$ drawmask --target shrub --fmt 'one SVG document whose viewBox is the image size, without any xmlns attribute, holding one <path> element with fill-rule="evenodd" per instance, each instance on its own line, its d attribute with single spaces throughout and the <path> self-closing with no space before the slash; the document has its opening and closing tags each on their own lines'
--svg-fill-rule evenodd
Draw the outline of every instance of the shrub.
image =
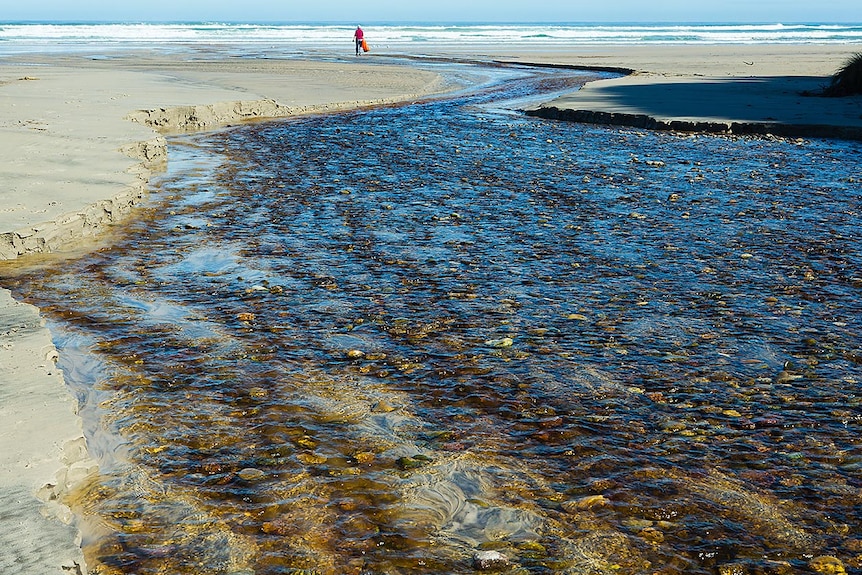
<svg viewBox="0 0 862 575">
<path fill-rule="evenodd" d="M 851 57 L 833 76 L 830 85 L 824 89 L 824 95 L 838 97 L 856 94 L 862 94 L 862 52 Z"/>
</svg>

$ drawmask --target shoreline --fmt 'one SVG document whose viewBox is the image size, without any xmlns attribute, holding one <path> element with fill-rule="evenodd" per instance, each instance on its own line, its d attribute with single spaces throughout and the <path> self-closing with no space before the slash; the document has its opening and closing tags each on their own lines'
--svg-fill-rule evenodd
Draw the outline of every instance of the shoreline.
<svg viewBox="0 0 862 575">
<path fill-rule="evenodd" d="M 452 89 L 439 74 L 414 65 L 314 60 L 243 60 L 219 57 L 214 50 L 189 62 L 180 56 L 117 55 L 101 60 L 65 55 L 22 55 L 23 62 L 0 61 L 0 130 L 2 134 L 0 180 L 0 260 L 62 250 L 100 235 L 124 219 L 146 196 L 149 178 L 164 167 L 168 152 L 163 133 L 211 129 L 241 122 L 338 111 L 407 101 Z M 36 307 L 16 302 L 0 284 L 0 394 L 16 399 L 0 407 L 7 416 L 0 435 L 5 475 L 0 476 L 0 487 L 15 494 L 0 510 L 16 519 L 0 525 L 0 541 L 21 556 L 12 564 L 23 573 L 86 572 L 72 513 L 59 501 L 64 494 L 98 470 L 87 455 L 76 404 L 54 363 L 57 353 Z M 742 61 L 742 47 L 702 47 L 682 53 L 677 47 L 619 49 L 611 52 L 515 53 L 491 46 L 480 55 L 448 51 L 440 58 L 633 72 L 622 77 L 597 82 L 539 107 L 562 116 L 582 109 L 602 120 L 625 118 L 627 113 L 640 122 L 689 122 L 702 131 L 733 118 L 729 108 L 716 114 L 716 98 L 702 100 L 711 113 L 688 109 L 678 113 L 697 90 L 713 89 L 730 104 L 728 86 L 736 86 L 752 100 L 735 101 L 736 111 L 797 114 L 801 105 L 807 114 L 822 115 L 822 110 L 799 104 L 792 78 L 805 78 L 806 86 L 824 80 L 852 49 L 832 46 L 758 47 L 754 66 Z M 862 98 L 845 100 L 850 116 L 833 116 L 862 131 Z M 656 91 L 669 114 L 658 114 Z M 774 92 L 762 92 L 758 84 L 768 84 Z M 746 70 L 760 75 L 738 75 Z M 791 68 L 803 76 L 788 75 Z"/>
<path fill-rule="evenodd" d="M 186 62 L 177 56 L 152 60 L 120 55 L 107 62 L 71 57 L 27 57 L 28 64 L 6 64 L 0 60 L 0 100 L 6 113 L 0 112 L 1 157 L 0 176 L 6 184 L 0 194 L 0 261 L 15 259 L 25 254 L 53 252 L 77 239 L 96 236 L 100 229 L 122 220 L 146 193 L 146 184 L 153 173 L 159 171 L 168 157 L 163 133 L 213 129 L 251 120 L 284 118 L 304 114 L 323 113 L 400 102 L 433 94 L 446 88 L 438 74 L 413 68 L 305 61 L 271 61 L 257 68 L 247 62 L 228 59 Z"/>
<path fill-rule="evenodd" d="M 8 290 L 0 288 L 0 412 L 4 423 L 0 436 L 0 484 L 5 498 L 0 505 L 4 518 L 0 531 L 0 544 L 4 550 L 0 557 L 0 571 L 23 573 L 87 573 L 78 530 L 71 511 L 63 502 L 63 497 L 97 471 L 98 465 L 89 457 L 75 400 L 66 386 L 62 373 L 56 366 L 58 353 L 36 307 L 13 300 Z"/>
</svg>

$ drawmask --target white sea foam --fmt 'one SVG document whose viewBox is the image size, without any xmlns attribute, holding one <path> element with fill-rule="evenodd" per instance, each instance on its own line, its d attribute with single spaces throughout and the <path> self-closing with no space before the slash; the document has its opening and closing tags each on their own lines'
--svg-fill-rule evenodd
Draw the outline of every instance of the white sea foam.
<svg viewBox="0 0 862 575">
<path fill-rule="evenodd" d="M 539 48 L 566 45 L 639 44 L 747 44 L 770 43 L 862 43 L 862 25 L 836 24 L 753 25 L 705 24 L 678 25 L 536 24 L 489 24 L 461 25 L 418 24 L 367 26 L 366 35 L 375 45 L 407 50 L 435 43 L 468 46 L 472 44 L 511 44 Z M 168 23 L 164 24 L 132 23 L 97 24 L 85 23 L 0 23 L 0 53 L 32 49 L 88 47 L 107 44 L 189 44 L 256 45 L 296 48 L 340 46 L 351 41 L 353 25 L 202 23 Z"/>
</svg>

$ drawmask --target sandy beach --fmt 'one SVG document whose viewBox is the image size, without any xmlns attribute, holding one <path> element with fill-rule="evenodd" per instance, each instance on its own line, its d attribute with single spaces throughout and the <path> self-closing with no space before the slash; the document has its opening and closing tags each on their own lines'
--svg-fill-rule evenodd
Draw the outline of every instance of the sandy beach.
<svg viewBox="0 0 862 575">
<path fill-rule="evenodd" d="M 219 57 L 213 52 L 192 57 L 120 55 L 97 59 L 70 55 L 27 55 L 0 62 L 0 260 L 13 260 L 36 254 L 84 246 L 127 216 L 145 198 L 148 179 L 168 161 L 164 133 L 209 129 L 251 120 L 342 110 L 366 105 L 402 102 L 452 88 L 440 74 L 426 69 L 375 62 L 334 62 L 295 60 L 244 60 Z M 542 105 L 546 108 L 648 117 L 665 122 L 753 123 L 827 126 L 862 130 L 862 98 L 826 99 L 800 95 L 826 85 L 829 76 L 856 50 L 851 46 L 783 45 L 779 46 L 733 46 L 592 48 L 556 53 L 528 53 L 490 47 L 479 55 L 454 53 L 450 56 L 523 63 L 636 71 L 624 77 L 601 81 Z M 15 302 L 7 290 L 0 289 L 0 470 L 0 489 L 6 494 L 0 503 L 0 547 L 11 552 L 0 555 L 0 572 L 37 574 L 86 572 L 73 517 L 60 500 L 65 493 L 97 469 L 87 454 L 74 402 L 55 366 L 56 351 L 35 307 Z"/>
</svg>

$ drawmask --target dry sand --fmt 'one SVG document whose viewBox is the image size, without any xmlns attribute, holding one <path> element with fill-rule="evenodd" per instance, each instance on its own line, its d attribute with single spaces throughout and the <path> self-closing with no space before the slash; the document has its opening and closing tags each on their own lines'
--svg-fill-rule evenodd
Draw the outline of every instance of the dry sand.
<svg viewBox="0 0 862 575">
<path fill-rule="evenodd" d="M 234 59 L 198 52 L 190 55 L 135 57 L 115 55 L 99 60 L 72 56 L 27 56 L 0 63 L 0 259 L 13 259 L 27 253 L 62 249 L 124 217 L 145 194 L 147 178 L 167 159 L 163 131 L 209 128 L 251 119 L 348 108 L 365 104 L 408 100 L 445 89 L 441 76 L 418 68 L 377 64 Z M 480 54 L 448 54 L 481 59 L 639 70 L 635 75 L 597 82 L 548 104 L 556 108 L 645 115 L 665 119 L 807 123 L 862 126 L 862 99 L 829 100 L 800 97 L 799 89 L 817 89 L 854 50 L 850 46 L 799 46 L 761 46 L 582 48 L 553 54 L 490 46 Z M 0 572 L 30 574 L 75 573 L 76 565 L 84 567 L 72 516 L 56 498 L 95 469 L 86 452 L 74 404 L 55 365 L 56 352 L 35 308 L 13 301 L 7 291 L 0 288 L 0 494 Z"/>
</svg>

